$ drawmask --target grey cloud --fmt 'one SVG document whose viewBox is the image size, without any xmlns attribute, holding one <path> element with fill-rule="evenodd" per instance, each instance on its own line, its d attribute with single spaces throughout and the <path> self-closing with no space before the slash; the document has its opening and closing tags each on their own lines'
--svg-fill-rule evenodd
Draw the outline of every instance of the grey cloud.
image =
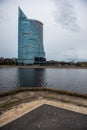
<svg viewBox="0 0 87 130">
<path fill-rule="evenodd" d="M 8 21 L 8 14 L 4 11 L 0 9 L 0 24 L 4 22 Z"/>
<path fill-rule="evenodd" d="M 3 18 L 3 14 L 1 9 L 0 11 L 0 22 L 1 22 Z"/>
<path fill-rule="evenodd" d="M 0 10 L 0 23 L 2 23 L 4 19 L 4 14 L 2 10 Z"/>
<path fill-rule="evenodd" d="M 0 4 L 1 3 L 7 2 L 12 0 L 0 0 Z"/>
<path fill-rule="evenodd" d="M 79 25 L 77 23 L 77 19 L 75 14 L 73 5 L 72 0 L 54 0 L 55 2 L 55 6 L 56 8 L 54 14 L 55 21 L 58 23 L 60 23 L 61 26 L 66 29 L 73 31 L 78 32 L 80 29 Z"/>
<path fill-rule="evenodd" d="M 79 0 L 80 2 L 86 6 L 87 6 L 87 0 Z"/>
<path fill-rule="evenodd" d="M 87 0 L 80 0 L 82 1 L 86 3 L 87 3 Z"/>
</svg>

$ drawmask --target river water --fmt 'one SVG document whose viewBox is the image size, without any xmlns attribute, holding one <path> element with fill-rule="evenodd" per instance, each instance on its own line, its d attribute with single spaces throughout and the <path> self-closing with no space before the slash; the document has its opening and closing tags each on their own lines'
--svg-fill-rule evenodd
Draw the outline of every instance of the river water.
<svg viewBox="0 0 87 130">
<path fill-rule="evenodd" d="M 4 92 L 11 90 L 15 90 L 16 88 L 25 87 L 47 87 L 54 88 L 58 89 L 63 90 L 74 92 L 82 93 L 87 94 L 87 69 L 58 69 L 36 69 L 20 68 L 1 68 L 0 71 L 0 91 L 1 93 Z"/>
</svg>

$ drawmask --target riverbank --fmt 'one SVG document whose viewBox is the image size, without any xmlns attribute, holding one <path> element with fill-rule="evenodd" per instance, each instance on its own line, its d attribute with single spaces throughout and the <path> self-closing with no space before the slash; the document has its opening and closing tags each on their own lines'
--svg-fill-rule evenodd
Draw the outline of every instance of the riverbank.
<svg viewBox="0 0 87 130">
<path fill-rule="evenodd" d="M 38 65 L 0 65 L 0 68 L 57 68 L 70 69 L 87 69 L 87 67 L 85 66 L 80 67 L 82 66 L 75 66 L 71 65 L 67 66 L 63 66 L 53 65 L 55 66 L 51 65 L 53 66 L 49 65 L 44 65 L 46 66 Z"/>
<path fill-rule="evenodd" d="M 85 114 L 87 115 L 87 95 L 85 95 L 74 93 L 68 92 L 57 90 L 45 88 L 36 88 L 34 89 L 24 89 L 18 90 L 11 92 L 5 93 L 0 95 L 0 124 L 1 126 L 17 118 L 30 111 L 31 111 L 44 104 L 48 104 L 54 106 L 69 110 Z"/>
</svg>

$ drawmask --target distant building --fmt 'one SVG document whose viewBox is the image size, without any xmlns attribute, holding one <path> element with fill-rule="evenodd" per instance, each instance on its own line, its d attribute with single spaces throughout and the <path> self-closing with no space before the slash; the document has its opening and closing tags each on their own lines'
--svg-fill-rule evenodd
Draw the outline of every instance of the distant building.
<svg viewBox="0 0 87 130">
<path fill-rule="evenodd" d="M 43 43 L 43 24 L 39 21 L 31 19 L 28 19 L 20 8 L 19 9 L 18 24 L 18 63 L 20 64 L 24 63 L 22 64 L 29 64 L 40 63 L 44 63 L 45 61 L 45 55 Z"/>
</svg>

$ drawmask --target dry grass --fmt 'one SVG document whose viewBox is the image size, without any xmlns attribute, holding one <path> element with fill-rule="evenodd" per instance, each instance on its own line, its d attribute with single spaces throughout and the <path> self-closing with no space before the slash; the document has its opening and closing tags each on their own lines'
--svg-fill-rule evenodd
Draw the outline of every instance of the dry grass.
<svg viewBox="0 0 87 130">
<path fill-rule="evenodd" d="M 5 93 L 1 93 L 0 96 L 1 97 L 9 96 L 10 95 L 14 95 L 21 92 L 29 92 L 27 91 L 36 92 L 46 92 L 57 93 L 58 94 L 71 96 L 84 98 L 87 99 L 87 94 L 82 94 L 74 92 L 67 91 L 55 89 L 49 88 L 45 87 L 47 88 L 43 87 L 34 87 L 36 88 L 32 87 L 28 87 L 30 88 L 22 88 L 11 91 Z"/>
<path fill-rule="evenodd" d="M 0 110 L 1 114 L 2 112 L 7 110 L 22 103 L 29 102 L 36 100 L 40 98 L 43 99 L 51 100 L 62 101 L 60 102 L 71 104 L 71 103 L 77 105 L 77 106 L 81 106 L 87 108 L 87 95 L 77 94 L 79 93 L 73 93 L 65 91 L 58 90 L 49 88 L 21 88 L 23 89 L 18 89 L 14 91 L 9 92 L 1 94 L 0 97 Z"/>
</svg>

